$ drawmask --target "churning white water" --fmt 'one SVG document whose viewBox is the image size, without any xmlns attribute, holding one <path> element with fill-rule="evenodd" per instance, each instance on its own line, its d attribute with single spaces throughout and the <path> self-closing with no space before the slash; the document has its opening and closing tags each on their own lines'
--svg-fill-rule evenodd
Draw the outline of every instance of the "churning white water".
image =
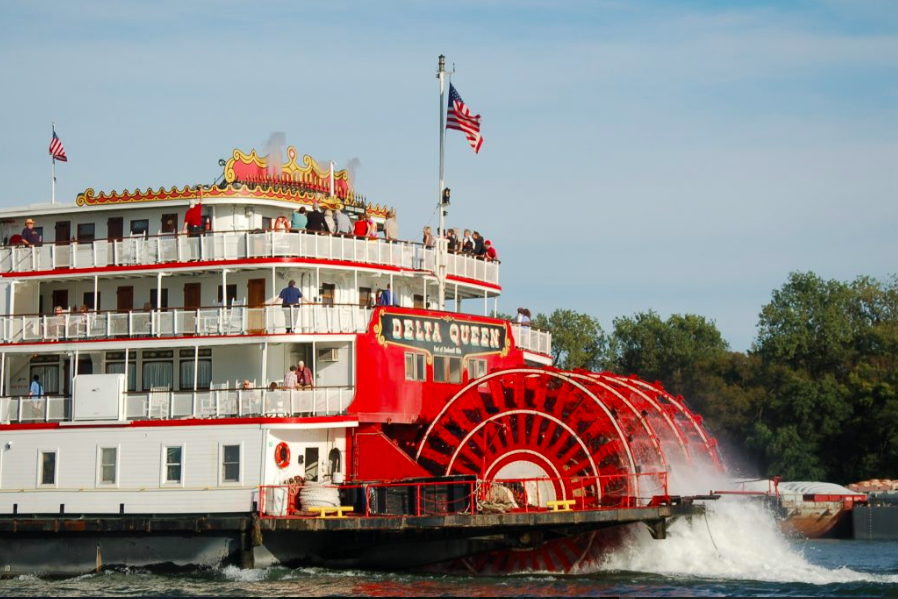
<svg viewBox="0 0 898 599">
<path fill-rule="evenodd" d="M 682 519 L 669 524 L 667 540 L 655 541 L 644 527 L 634 527 L 621 547 L 606 557 L 599 567 L 598 571 L 625 571 L 710 579 L 745 580 L 823 585 L 855 582 L 898 583 L 898 576 L 868 574 L 843 567 L 830 569 L 810 563 L 797 544 L 791 542 L 780 532 L 773 514 L 757 501 L 725 496 L 722 500 L 707 502 L 707 517 L 696 517 L 689 521 Z M 693 495 L 733 487 L 707 476 L 672 477 L 671 494 Z"/>
</svg>

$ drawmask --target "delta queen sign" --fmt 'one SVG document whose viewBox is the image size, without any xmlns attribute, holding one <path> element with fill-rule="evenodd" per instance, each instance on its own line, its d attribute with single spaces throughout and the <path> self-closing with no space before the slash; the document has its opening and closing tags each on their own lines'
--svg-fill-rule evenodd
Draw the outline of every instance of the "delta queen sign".
<svg viewBox="0 0 898 599">
<path fill-rule="evenodd" d="M 468 357 L 466 356 L 500 353 L 503 357 L 508 353 L 511 343 L 506 324 L 484 323 L 458 319 L 452 316 L 446 315 L 431 317 L 392 312 L 383 310 L 374 329 L 380 344 L 386 346 L 391 345 L 426 351 L 429 357 L 436 355 Z"/>
</svg>

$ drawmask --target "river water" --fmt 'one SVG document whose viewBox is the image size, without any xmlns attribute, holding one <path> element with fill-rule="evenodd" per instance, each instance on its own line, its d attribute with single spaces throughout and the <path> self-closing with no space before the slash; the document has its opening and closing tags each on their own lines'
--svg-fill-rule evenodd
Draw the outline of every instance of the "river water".
<svg viewBox="0 0 898 599">
<path fill-rule="evenodd" d="M 707 518 L 672 523 L 667 540 L 655 541 L 641 528 L 634 528 L 623 546 L 601 563 L 570 576 L 526 575 L 501 578 L 485 578 L 351 571 L 336 571 L 317 568 L 245 570 L 233 567 L 163 574 L 139 570 L 106 572 L 65 579 L 25 576 L 0 582 L 0 594 L 7 596 L 199 596 L 356 595 L 379 596 L 523 596 L 692 595 L 898 596 L 898 541 L 800 541 L 783 538 L 770 515 L 759 506 L 734 502 L 722 502 L 710 506 Z"/>
</svg>

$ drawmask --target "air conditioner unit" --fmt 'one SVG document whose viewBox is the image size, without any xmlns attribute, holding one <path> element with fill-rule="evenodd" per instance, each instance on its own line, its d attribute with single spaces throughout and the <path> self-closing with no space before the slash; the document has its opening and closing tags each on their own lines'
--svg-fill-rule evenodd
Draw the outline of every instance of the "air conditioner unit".
<svg viewBox="0 0 898 599">
<path fill-rule="evenodd" d="M 329 348 L 325 349 L 319 350 L 318 357 L 319 362 L 338 362 L 338 348 Z"/>
</svg>

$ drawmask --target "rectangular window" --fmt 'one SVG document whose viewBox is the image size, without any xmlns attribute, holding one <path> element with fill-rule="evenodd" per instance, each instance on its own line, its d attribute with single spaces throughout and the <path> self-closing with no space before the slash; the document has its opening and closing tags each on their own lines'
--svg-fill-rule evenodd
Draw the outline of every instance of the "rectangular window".
<svg viewBox="0 0 898 599">
<path fill-rule="evenodd" d="M 405 380 L 412 381 L 422 381 L 426 380 L 426 372 L 424 355 L 422 354 L 410 352 L 405 352 Z"/>
<path fill-rule="evenodd" d="M 44 395 L 55 395 L 59 394 L 59 368 L 58 364 L 46 365 L 38 365 L 33 363 L 30 367 L 30 372 L 29 383 L 34 380 L 35 375 L 39 376 L 39 381 L 43 388 Z"/>
<path fill-rule="evenodd" d="M 144 391 L 157 390 L 161 388 L 168 389 L 173 389 L 173 350 L 155 350 L 153 351 L 144 351 L 142 354 L 143 361 L 142 368 L 142 385 Z"/>
<path fill-rule="evenodd" d="M 240 445 L 227 445 L 223 447 L 222 458 L 222 482 L 240 482 Z"/>
<path fill-rule="evenodd" d="M 136 235 L 140 235 L 144 236 L 148 235 L 149 227 L 149 220 L 145 219 L 139 220 L 132 220 L 130 223 L 130 231 L 132 236 Z"/>
<path fill-rule="evenodd" d="M 462 363 L 461 358 L 454 357 L 434 356 L 434 382 L 446 382 L 458 384 L 462 382 L 461 371 L 462 373 Z"/>
<path fill-rule="evenodd" d="M 165 447 L 165 483 L 180 483 L 182 479 L 182 460 L 183 454 L 182 447 Z"/>
<path fill-rule="evenodd" d="M 87 243 L 95 241 L 95 223 L 88 223 L 86 224 L 81 224 L 77 225 L 77 239 L 79 243 Z"/>
<path fill-rule="evenodd" d="M 212 363 L 211 359 L 198 359 L 196 364 L 197 368 L 197 389 L 206 390 L 210 389 L 212 374 Z M 193 390 L 194 361 L 192 358 L 189 360 L 180 360 L 180 390 Z"/>
<path fill-rule="evenodd" d="M 100 303 L 102 295 L 100 291 L 97 294 L 97 302 L 94 301 L 94 292 L 85 292 L 83 295 L 83 305 L 87 306 L 89 310 L 99 310 Z"/>
<path fill-rule="evenodd" d="M 128 366 L 128 372 L 127 376 L 128 380 L 128 391 L 137 391 L 137 363 L 129 359 Z M 110 362 L 109 354 L 107 354 L 106 373 L 109 374 L 124 374 L 125 372 L 124 354 L 122 353 L 122 358 L 118 358 L 123 361 Z M 133 359 L 133 353 L 128 357 Z"/>
<path fill-rule="evenodd" d="M 157 305 L 157 289 L 151 289 L 149 293 L 149 303 L 152 309 L 155 310 L 159 308 Z M 168 296 L 168 288 L 162 288 L 161 293 L 161 300 L 162 306 L 160 307 L 164 310 L 167 309 L 169 305 Z"/>
<path fill-rule="evenodd" d="M 233 306 L 235 301 L 237 298 L 237 284 L 227 284 L 227 306 Z M 222 286 L 218 284 L 217 291 L 217 301 L 219 305 L 222 305 Z"/>
<path fill-rule="evenodd" d="M 336 285 L 334 284 L 323 283 L 319 291 L 320 298 L 320 302 L 325 305 L 334 305 L 335 301 Z"/>
<path fill-rule="evenodd" d="M 100 484 L 116 484 L 117 460 L 117 448 L 100 448 Z"/>
<path fill-rule="evenodd" d="M 47 452 L 41 451 L 40 476 L 40 485 L 56 485 L 56 452 Z"/>
<path fill-rule="evenodd" d="M 372 293 L 372 288 L 368 287 L 359 287 L 359 306 L 366 307 L 371 307 L 375 306 L 374 297 Z"/>
<path fill-rule="evenodd" d="M 480 378 L 486 375 L 486 360 L 482 359 L 468 359 L 468 379 L 469 381 Z"/>
<path fill-rule="evenodd" d="M 266 231 L 271 229 L 272 223 L 272 219 L 269 217 L 262 217 L 262 229 Z M 249 224 L 249 226 L 252 227 L 252 222 L 250 219 Z"/>
</svg>

